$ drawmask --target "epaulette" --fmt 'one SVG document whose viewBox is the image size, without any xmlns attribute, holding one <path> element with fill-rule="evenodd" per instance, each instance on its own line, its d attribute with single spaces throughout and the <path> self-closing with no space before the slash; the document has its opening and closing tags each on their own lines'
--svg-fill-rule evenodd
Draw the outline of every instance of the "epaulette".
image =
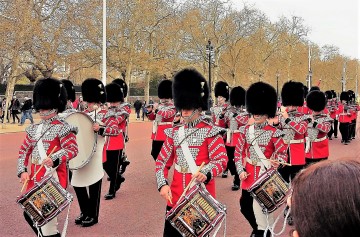
<svg viewBox="0 0 360 237">
<path fill-rule="evenodd" d="M 105 114 L 103 118 L 106 119 L 112 117 L 116 117 L 116 112 L 113 110 L 108 110 L 106 114 Z"/>
<path fill-rule="evenodd" d="M 277 128 L 273 134 L 273 137 L 283 137 L 285 134 L 282 130 L 278 129 Z"/>
<path fill-rule="evenodd" d="M 78 132 L 78 127 L 74 126 L 70 124 L 66 121 L 60 121 L 63 123 L 63 127 L 60 131 L 59 136 L 62 137 L 63 137 L 67 135 L 71 132 L 74 132 L 72 133 L 77 134 Z"/>
<path fill-rule="evenodd" d="M 207 134 L 207 137 L 213 137 L 220 134 L 221 135 L 223 135 L 226 131 L 226 129 L 216 126 L 211 125 L 211 129 L 210 130 Z"/>
<path fill-rule="evenodd" d="M 172 128 L 168 128 L 164 130 L 165 135 L 170 138 L 173 138 L 173 133 L 174 127 Z M 179 124 L 178 126 L 180 126 Z"/>
</svg>

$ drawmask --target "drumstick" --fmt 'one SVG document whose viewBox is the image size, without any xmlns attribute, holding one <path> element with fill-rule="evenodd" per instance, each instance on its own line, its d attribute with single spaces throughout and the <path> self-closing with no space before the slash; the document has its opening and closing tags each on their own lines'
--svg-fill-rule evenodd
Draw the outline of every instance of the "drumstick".
<svg viewBox="0 0 360 237">
<path fill-rule="evenodd" d="M 169 191 L 168 196 L 167 198 L 171 205 L 172 203 L 173 205 L 172 200 L 172 195 L 171 197 L 170 193 Z"/>
<path fill-rule="evenodd" d="M 270 160 L 279 164 L 281 164 L 287 166 L 293 166 L 289 163 L 283 162 L 276 160 Z M 268 161 L 271 159 L 263 158 L 258 157 L 258 159 L 266 160 Z"/>
<path fill-rule="evenodd" d="M 182 194 L 178 200 L 180 200 L 186 193 L 190 187 L 192 183 L 195 179 L 194 175 L 191 180 L 187 186 L 184 190 Z M 199 172 L 205 164 L 205 162 L 202 162 L 202 163 L 198 169 L 195 174 Z"/>
<path fill-rule="evenodd" d="M 22 193 L 25 187 L 26 187 L 29 180 L 30 179 L 26 179 L 24 182 L 24 183 L 21 189 L 21 193 Z"/>
<path fill-rule="evenodd" d="M 32 181 L 44 166 L 44 164 L 41 164 L 40 168 L 39 168 L 35 174 L 33 175 L 32 179 Z M 52 155 L 57 147 L 58 146 L 54 146 L 52 150 L 48 156 L 49 157 Z"/>
</svg>

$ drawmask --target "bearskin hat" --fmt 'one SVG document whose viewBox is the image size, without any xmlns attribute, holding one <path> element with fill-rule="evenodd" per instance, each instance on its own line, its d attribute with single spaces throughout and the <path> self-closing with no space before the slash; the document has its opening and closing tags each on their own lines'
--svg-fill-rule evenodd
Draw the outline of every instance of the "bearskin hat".
<svg viewBox="0 0 360 237">
<path fill-rule="evenodd" d="M 161 99 L 172 99 L 172 81 L 170 80 L 163 80 L 159 83 L 158 88 L 158 97 Z"/>
<path fill-rule="evenodd" d="M 122 102 L 124 99 L 123 94 L 119 85 L 115 83 L 111 83 L 105 86 L 106 96 L 106 101 L 109 102 Z"/>
<path fill-rule="evenodd" d="M 205 79 L 197 70 L 193 69 L 183 69 L 174 76 L 172 88 L 173 92 L 174 102 L 175 105 L 178 110 L 185 109 L 193 109 L 202 108 L 202 110 L 208 110 L 209 89 L 208 85 Z"/>
<path fill-rule="evenodd" d="M 309 92 L 311 92 L 317 90 L 315 91 L 320 91 L 320 88 L 317 86 L 313 86 L 311 87 Z"/>
<path fill-rule="evenodd" d="M 303 85 L 303 88 L 304 94 L 303 98 L 306 99 L 307 95 L 309 92 L 308 87 L 305 85 Z"/>
<path fill-rule="evenodd" d="M 307 107 L 316 112 L 320 112 L 320 111 L 324 110 L 324 109 L 326 105 L 326 98 L 325 93 L 322 92 L 318 90 L 314 90 L 309 93 L 306 99 L 307 105 Z"/>
<path fill-rule="evenodd" d="M 246 103 L 247 111 L 252 114 L 255 115 L 268 115 L 269 118 L 275 117 L 277 106 L 277 97 L 276 90 L 270 85 L 266 83 L 262 82 L 258 82 L 253 84 L 249 87 L 249 88 L 246 93 Z"/>
<path fill-rule="evenodd" d="M 82 92 L 83 100 L 87 102 L 100 103 L 105 103 L 106 101 L 106 92 L 103 84 L 100 80 L 93 78 L 88 78 L 82 83 L 81 88 Z"/>
<path fill-rule="evenodd" d="M 128 90 L 128 86 L 124 80 L 122 79 L 118 78 L 114 80 L 111 82 L 118 84 L 122 90 L 123 93 L 123 97 L 126 98 L 127 96 Z"/>
<path fill-rule="evenodd" d="M 333 93 L 330 91 L 325 91 L 326 98 L 328 99 L 328 100 L 333 98 Z"/>
<path fill-rule="evenodd" d="M 333 98 L 337 98 L 337 93 L 333 90 L 331 90 L 332 94 L 332 98 L 335 99 Z"/>
<path fill-rule="evenodd" d="M 227 83 L 223 81 L 218 81 L 215 85 L 214 91 L 215 97 L 221 96 L 225 98 L 226 102 L 229 98 L 229 87 Z"/>
<path fill-rule="evenodd" d="M 283 85 L 281 93 L 281 97 L 283 106 L 302 106 L 304 102 L 304 98 L 303 97 L 304 93 L 303 84 L 299 82 L 289 81 Z"/>
<path fill-rule="evenodd" d="M 65 110 L 67 102 L 67 93 L 64 84 L 58 80 L 53 78 L 45 78 L 37 81 L 34 87 L 33 96 L 33 102 L 35 110 L 45 109 L 43 110 L 57 109 L 58 112 L 62 112 Z"/>
<path fill-rule="evenodd" d="M 76 101 L 75 100 L 75 89 L 72 82 L 70 80 L 64 79 L 60 81 L 64 84 L 64 85 L 67 92 L 67 99 L 71 101 L 72 102 Z"/>
<path fill-rule="evenodd" d="M 237 86 L 232 89 L 230 93 L 230 104 L 233 106 L 241 106 L 245 105 L 245 96 L 246 92 L 245 89 L 240 86 Z"/>
<path fill-rule="evenodd" d="M 345 101 L 349 101 L 349 95 L 347 91 L 342 91 L 344 92 L 341 92 L 340 96 L 340 100 L 343 101 L 344 100 Z"/>
</svg>

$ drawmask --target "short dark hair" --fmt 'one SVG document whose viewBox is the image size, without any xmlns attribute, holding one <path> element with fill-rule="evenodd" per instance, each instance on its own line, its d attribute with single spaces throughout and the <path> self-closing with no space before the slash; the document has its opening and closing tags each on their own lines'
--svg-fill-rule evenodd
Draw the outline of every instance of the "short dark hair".
<svg viewBox="0 0 360 237">
<path fill-rule="evenodd" d="M 300 237 L 352 237 L 359 236 L 360 232 L 360 162 L 355 160 L 340 160 L 336 161 L 323 161 L 310 166 L 306 169 L 300 172 L 293 182 L 292 204 L 291 205 L 295 228 L 298 232 Z"/>
</svg>

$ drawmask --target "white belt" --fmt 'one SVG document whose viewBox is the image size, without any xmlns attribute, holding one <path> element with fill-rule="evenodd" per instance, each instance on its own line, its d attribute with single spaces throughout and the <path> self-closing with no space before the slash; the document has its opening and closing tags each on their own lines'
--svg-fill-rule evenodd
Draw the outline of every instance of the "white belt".
<svg viewBox="0 0 360 237">
<path fill-rule="evenodd" d="M 313 142 L 319 142 L 323 141 L 327 139 L 327 136 L 323 136 L 325 137 L 319 138 L 314 140 Z"/>
<path fill-rule="evenodd" d="M 190 174 L 192 173 L 188 167 L 183 167 L 175 163 L 174 169 L 178 171 L 180 173 L 185 173 L 183 174 L 187 173 L 191 173 Z M 196 166 L 199 167 L 201 166 Z"/>
<path fill-rule="evenodd" d="M 239 130 L 235 130 L 227 129 L 227 135 L 226 142 L 229 143 L 232 141 L 232 136 L 231 135 L 236 133 L 240 133 L 240 131 Z"/>
<path fill-rule="evenodd" d="M 247 157 L 246 160 L 246 162 L 254 166 L 261 166 L 262 164 L 262 162 L 260 161 L 255 161 Z"/>
<path fill-rule="evenodd" d="M 304 143 L 304 139 L 300 139 L 298 140 L 290 140 L 289 142 L 284 140 L 284 143 L 287 144 L 295 144 Z"/>
<path fill-rule="evenodd" d="M 346 116 L 351 115 L 351 113 L 341 113 L 338 115 L 342 116 L 340 115 Z"/>
<path fill-rule="evenodd" d="M 172 122 L 159 122 L 158 125 L 172 125 Z"/>
</svg>

